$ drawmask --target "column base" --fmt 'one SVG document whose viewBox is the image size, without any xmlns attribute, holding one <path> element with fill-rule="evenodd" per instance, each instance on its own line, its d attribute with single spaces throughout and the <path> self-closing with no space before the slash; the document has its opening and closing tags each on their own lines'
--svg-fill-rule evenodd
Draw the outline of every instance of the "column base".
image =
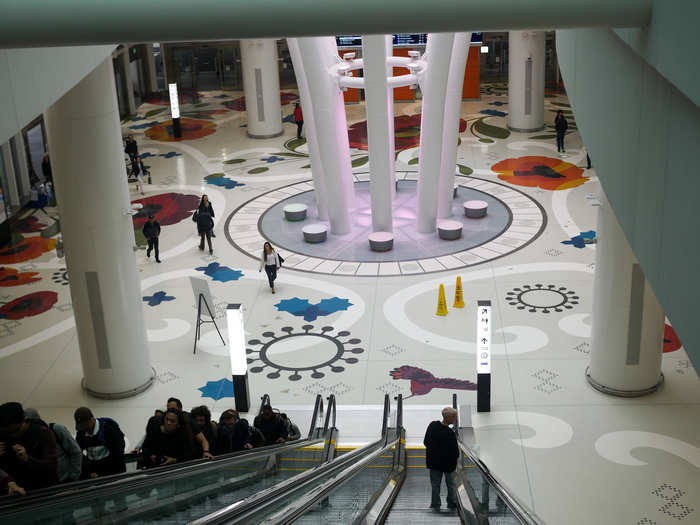
<svg viewBox="0 0 700 525">
<path fill-rule="evenodd" d="M 152 369 L 152 376 L 143 384 L 127 391 L 116 393 L 106 393 L 98 392 L 88 389 L 85 385 L 85 379 L 83 379 L 80 386 L 91 396 L 101 399 L 107 399 L 111 400 L 116 399 L 121 399 L 131 397 L 141 393 L 145 391 L 153 385 L 156 375 L 155 369 Z"/>
<path fill-rule="evenodd" d="M 543 125 L 540 127 L 526 129 L 522 128 L 518 128 L 507 125 L 507 128 L 512 131 L 523 133 L 526 133 L 535 132 L 541 131 L 546 127 Z"/>
<path fill-rule="evenodd" d="M 265 139 L 278 137 L 284 134 L 284 130 L 283 130 L 277 133 L 264 135 L 250 134 L 252 133 L 247 132 L 247 136 L 250 138 L 257 139 Z"/>
<path fill-rule="evenodd" d="M 664 381 L 664 376 L 661 372 L 659 380 L 655 385 L 646 389 L 638 390 L 622 390 L 602 385 L 592 378 L 589 371 L 591 367 L 587 367 L 585 373 L 587 382 L 595 389 L 605 394 L 621 397 L 638 397 L 653 393 L 653 392 L 657 391 Z"/>
</svg>

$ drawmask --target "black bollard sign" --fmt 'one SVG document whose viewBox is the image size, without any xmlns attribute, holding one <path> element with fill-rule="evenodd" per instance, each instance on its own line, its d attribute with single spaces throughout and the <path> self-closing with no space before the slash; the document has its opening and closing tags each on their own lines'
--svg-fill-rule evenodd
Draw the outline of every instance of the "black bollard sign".
<svg viewBox="0 0 700 525">
<path fill-rule="evenodd" d="M 476 353 L 477 359 L 477 412 L 490 412 L 491 374 L 491 300 L 479 300 L 477 303 Z"/>
<path fill-rule="evenodd" d="M 171 83 L 168 85 L 169 89 L 170 106 L 172 119 L 172 130 L 174 138 L 181 138 L 182 135 L 180 119 L 179 98 L 177 87 L 177 83 Z"/>
</svg>

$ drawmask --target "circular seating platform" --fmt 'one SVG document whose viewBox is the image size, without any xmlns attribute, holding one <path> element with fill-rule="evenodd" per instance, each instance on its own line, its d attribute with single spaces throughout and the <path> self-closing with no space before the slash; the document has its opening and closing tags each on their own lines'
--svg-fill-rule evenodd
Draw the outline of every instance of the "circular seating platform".
<svg viewBox="0 0 700 525">
<path fill-rule="evenodd" d="M 464 202 L 464 212 L 466 217 L 473 218 L 481 218 L 487 216 L 487 210 L 488 206 L 487 202 L 479 200 L 473 200 Z"/>
<path fill-rule="evenodd" d="M 328 228 L 323 224 L 318 223 L 314 224 L 310 224 L 303 227 L 302 230 L 305 242 L 312 243 L 321 243 L 326 241 Z"/>
<path fill-rule="evenodd" d="M 370 248 L 373 251 L 380 252 L 390 251 L 393 247 L 394 235 L 390 232 L 372 232 L 368 237 Z"/>
<path fill-rule="evenodd" d="M 462 233 L 463 224 L 461 222 L 452 220 L 443 220 L 438 222 L 437 226 L 439 238 L 446 240 L 455 240 L 460 238 Z"/>
<path fill-rule="evenodd" d="M 307 216 L 307 205 L 298 203 L 295 203 L 284 206 L 283 210 L 285 219 L 289 221 L 298 221 L 305 220 Z"/>
</svg>

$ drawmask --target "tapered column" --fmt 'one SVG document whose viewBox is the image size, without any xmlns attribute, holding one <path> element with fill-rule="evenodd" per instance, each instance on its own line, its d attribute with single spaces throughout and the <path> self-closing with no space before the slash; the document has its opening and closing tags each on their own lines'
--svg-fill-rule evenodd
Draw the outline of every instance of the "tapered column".
<svg viewBox="0 0 700 525">
<path fill-rule="evenodd" d="M 347 124 L 343 96 L 336 79 L 329 72 L 337 62 L 337 48 L 334 37 L 307 37 L 298 39 L 299 49 L 302 57 L 303 67 L 306 74 L 312 105 L 311 109 L 315 123 L 320 156 L 323 168 L 331 233 L 341 235 L 351 232 L 350 209 L 354 202 L 354 191 L 347 130 Z"/>
<path fill-rule="evenodd" d="M 442 143 L 446 89 L 454 38 L 454 33 L 435 33 L 428 35 L 426 51 L 428 65 L 424 77 L 422 88 L 423 95 L 420 140 L 417 219 L 417 231 L 423 233 L 433 233 L 436 227 L 442 151 Z"/>
<path fill-rule="evenodd" d="M 277 58 L 277 47 L 275 39 L 248 39 L 240 41 L 243 84 L 246 101 L 247 121 L 247 135 L 252 138 L 269 138 L 278 136 L 282 134 L 281 109 L 279 79 L 279 68 Z"/>
<path fill-rule="evenodd" d="M 321 220 L 328 220 L 328 205 L 325 187 L 324 173 L 318 143 L 317 130 L 308 82 L 297 40 L 296 38 L 288 38 L 287 43 L 293 65 L 299 91 L 304 122 L 304 130 L 309 154 L 318 213 Z"/>
<path fill-rule="evenodd" d="M 545 72 L 545 42 L 546 34 L 542 31 L 509 31 L 509 79 L 508 90 L 509 104 L 508 127 L 514 131 L 529 132 L 544 129 L 544 94 Z"/>
<path fill-rule="evenodd" d="M 124 168 L 122 140 L 111 57 L 89 74 L 47 111 L 48 140 L 70 283 L 70 289 L 84 375 L 84 386 L 90 394 L 107 398 L 126 397 L 141 392 L 151 385 L 153 377 L 143 315 L 139 275 L 133 248 L 135 244 L 132 217 L 125 212 L 131 208 Z"/>
<path fill-rule="evenodd" d="M 661 366 L 665 318 L 664 313 L 631 248 L 601 188 L 600 205 L 598 215 L 596 264 L 595 271 L 590 366 L 587 372 L 587 379 L 592 386 L 605 393 L 623 396 L 640 396 L 655 391 L 662 382 Z"/>
<path fill-rule="evenodd" d="M 471 33 L 456 33 L 454 39 L 447 83 L 442 141 L 442 148 L 438 202 L 438 218 L 443 219 L 451 216 L 452 212 L 453 193 L 457 153 L 457 145 L 459 134 L 459 124 L 461 113 L 462 90 L 469 46 L 471 39 Z"/>
<path fill-rule="evenodd" d="M 391 53 L 391 47 L 387 48 L 387 38 L 383 35 L 364 35 L 362 39 L 364 75 L 370 170 L 370 188 L 373 231 L 393 232 L 392 207 L 392 188 L 394 184 L 394 165 L 393 136 L 389 134 L 393 127 L 393 89 L 389 88 L 387 80 L 387 58 Z"/>
<path fill-rule="evenodd" d="M 127 45 L 119 57 L 124 76 L 124 84 L 126 100 L 128 108 L 128 114 L 132 115 L 136 114 L 136 107 L 134 93 L 133 80 L 130 63 L 129 52 L 129 48 Z"/>
</svg>

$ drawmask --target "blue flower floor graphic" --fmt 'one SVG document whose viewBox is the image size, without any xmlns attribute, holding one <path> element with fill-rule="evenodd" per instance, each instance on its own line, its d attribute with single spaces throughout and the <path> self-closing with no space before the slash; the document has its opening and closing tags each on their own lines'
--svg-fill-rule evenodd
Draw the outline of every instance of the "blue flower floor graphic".
<svg viewBox="0 0 700 525">
<path fill-rule="evenodd" d="M 133 129 L 136 130 L 150 128 L 150 127 L 159 123 L 158 121 L 151 121 L 149 122 L 140 124 L 132 126 L 129 126 L 129 129 Z"/>
<path fill-rule="evenodd" d="M 494 102 L 489 102 L 489 105 L 500 106 L 507 105 L 507 102 L 497 101 L 492 101 Z"/>
<path fill-rule="evenodd" d="M 148 152 L 144 152 L 139 155 L 142 160 L 151 157 L 160 157 L 168 159 L 174 157 L 178 156 L 182 156 L 182 154 L 174 151 L 170 151 L 166 153 L 155 154 Z"/>
<path fill-rule="evenodd" d="M 242 271 L 238 270 L 234 270 L 226 266 L 221 266 L 218 262 L 214 262 L 205 267 L 204 266 L 195 268 L 196 271 L 201 271 L 206 275 L 210 277 L 215 281 L 226 282 L 234 280 L 237 280 L 244 275 Z"/>
<path fill-rule="evenodd" d="M 226 189 L 232 189 L 237 187 L 244 186 L 244 184 L 228 178 L 221 176 L 223 177 L 216 177 L 210 178 L 206 180 L 207 184 L 215 185 L 216 186 L 223 187 Z"/>
<path fill-rule="evenodd" d="M 202 397 L 209 397 L 216 401 L 217 401 L 223 398 L 233 398 L 234 396 L 232 381 L 226 378 L 216 381 L 208 381 L 205 386 L 198 388 L 198 390 L 202 393 Z"/>
<path fill-rule="evenodd" d="M 142 298 L 145 303 L 146 301 L 148 305 L 152 307 L 160 305 L 164 301 L 171 301 L 175 299 L 175 297 L 166 295 L 166 292 L 162 291 L 159 291 L 151 296 L 145 296 Z"/>
<path fill-rule="evenodd" d="M 573 237 L 569 240 L 561 241 L 562 244 L 571 245 L 575 247 L 580 249 L 585 248 L 586 245 L 593 244 L 597 243 L 596 233 L 593 229 L 585 232 L 582 232 L 578 235 Z"/>
<path fill-rule="evenodd" d="M 291 113 L 283 118 L 282 121 L 282 122 L 293 123 L 295 122 L 293 113 Z"/>
<path fill-rule="evenodd" d="M 490 109 L 485 109 L 480 111 L 480 113 L 492 116 L 497 116 L 502 117 L 507 115 L 507 113 L 501 111 Z"/>
<path fill-rule="evenodd" d="M 310 322 L 315 320 L 320 316 L 326 316 L 339 311 L 347 310 L 353 304 L 349 300 L 337 297 L 322 300 L 316 304 L 309 303 L 308 299 L 302 299 L 295 297 L 291 299 L 284 299 L 275 305 L 278 311 L 285 311 L 295 316 L 303 317 L 305 321 Z"/>
<path fill-rule="evenodd" d="M 259 159 L 268 163 L 272 163 L 285 160 L 285 159 L 286 158 L 273 155 Z"/>
</svg>

